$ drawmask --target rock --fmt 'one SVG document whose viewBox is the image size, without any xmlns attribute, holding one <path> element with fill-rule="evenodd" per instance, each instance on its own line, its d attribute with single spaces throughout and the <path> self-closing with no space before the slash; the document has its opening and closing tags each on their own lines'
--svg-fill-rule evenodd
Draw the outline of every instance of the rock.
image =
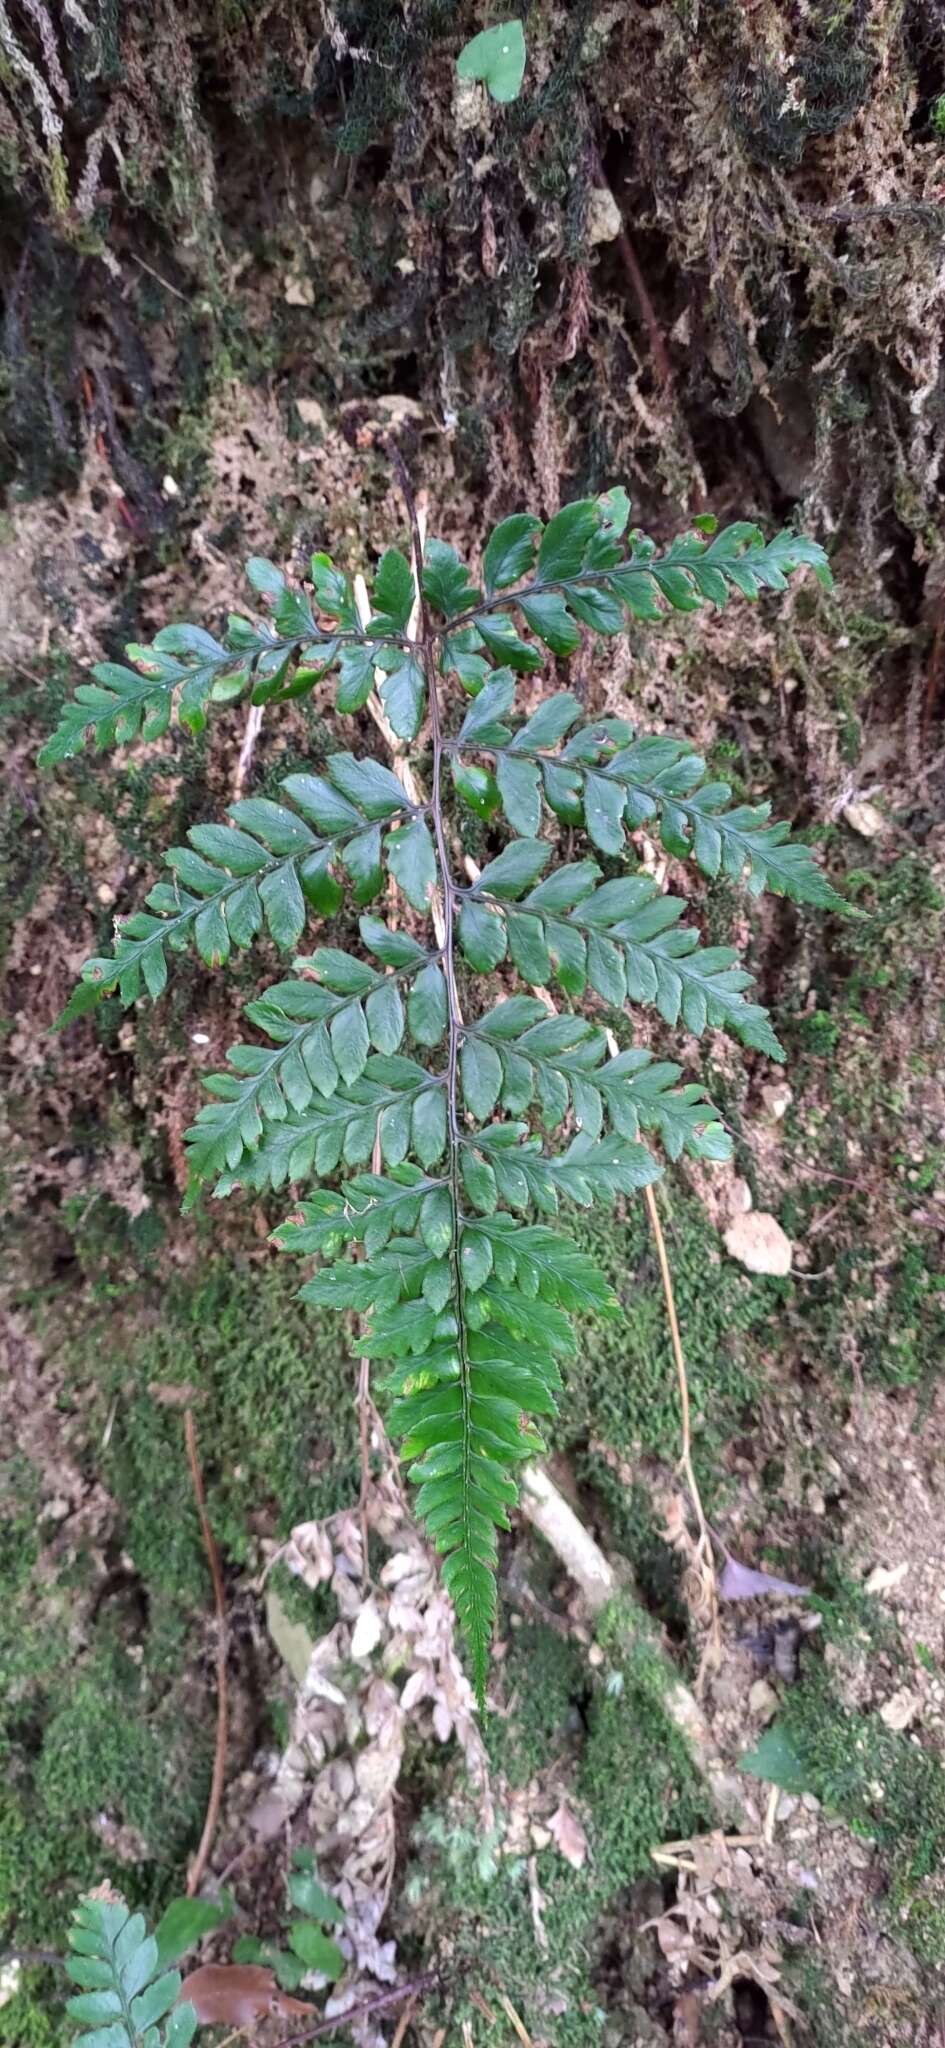
<svg viewBox="0 0 945 2048">
<path fill-rule="evenodd" d="M 898 1586 L 909 1572 L 909 1560 L 904 1560 L 891 1569 L 877 1564 L 870 1573 L 864 1583 L 864 1591 L 869 1594 L 877 1594 L 889 1591 Z"/>
<path fill-rule="evenodd" d="M 288 305 L 296 307 L 312 307 L 315 302 L 315 284 L 310 278 L 293 275 L 286 280 L 283 294 L 284 300 Z"/>
<path fill-rule="evenodd" d="M 295 399 L 296 410 L 303 424 L 323 433 L 327 430 L 327 419 L 322 404 L 316 399 L 310 397 Z"/>
<path fill-rule="evenodd" d="M 724 1241 L 727 1252 L 749 1271 L 758 1274 L 783 1277 L 790 1273 L 793 1255 L 791 1243 L 775 1217 L 765 1212 L 750 1211 L 735 1217 L 724 1233 Z"/>
<path fill-rule="evenodd" d="M 270 1587 L 266 1595 L 266 1623 L 272 1641 L 296 1682 L 300 1685 L 306 1675 L 314 1648 L 314 1640 L 302 1624 L 291 1621 L 277 1594 Z"/>
<path fill-rule="evenodd" d="M 621 213 L 612 192 L 607 188 L 593 188 L 589 195 L 587 222 L 587 239 L 592 246 L 614 240 L 620 233 L 623 225 Z"/>
<path fill-rule="evenodd" d="M 767 1724 L 778 1710 L 779 1702 L 775 1691 L 767 1681 L 760 1678 L 753 1683 L 749 1691 L 748 1702 L 750 1713 Z"/>
<path fill-rule="evenodd" d="M 902 1731 L 909 1727 L 921 1708 L 921 1699 L 907 1687 L 902 1687 L 887 1700 L 879 1709 L 880 1718 L 891 1730 Z"/>
<path fill-rule="evenodd" d="M 859 835 L 869 840 L 876 838 L 885 831 L 887 822 L 882 812 L 873 804 L 865 800 L 855 800 L 844 807 L 842 814 L 845 822 Z"/>
<path fill-rule="evenodd" d="M 774 1121 L 780 1121 L 784 1116 L 793 1099 L 793 1091 L 787 1083 L 782 1082 L 765 1085 L 761 1091 L 762 1102 L 768 1116 Z"/>
</svg>

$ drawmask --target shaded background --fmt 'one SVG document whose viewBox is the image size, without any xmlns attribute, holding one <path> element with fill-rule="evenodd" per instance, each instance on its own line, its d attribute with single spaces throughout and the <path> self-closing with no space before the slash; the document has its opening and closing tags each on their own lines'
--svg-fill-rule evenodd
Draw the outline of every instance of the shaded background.
<svg viewBox="0 0 945 2048">
<path fill-rule="evenodd" d="M 827 1957 L 786 1944 L 803 2008 L 824 2041 L 936 2039 L 928 1972 L 945 1952 L 945 1921 L 935 1873 L 945 1820 L 940 1778 L 921 1779 L 928 1824 L 917 1837 L 914 1751 L 932 1768 L 942 1740 L 941 1475 L 941 888 L 945 601 L 942 543 L 945 17 L 940 0 L 539 6 L 523 10 L 529 57 L 521 99 L 501 110 L 455 79 L 455 54 L 484 16 L 470 5 L 15 5 L 0 13 L 2 623 L 4 1124 L 9 1370 L 4 1391 L 0 1905 L 11 1946 L 57 1946 L 76 1887 L 108 1871 L 152 1907 L 176 1887 L 202 1821 L 214 1721 L 206 1575 L 170 1384 L 198 1388 L 209 1497 L 232 1598 L 233 1777 L 284 1735 L 285 1691 L 251 1583 L 265 1541 L 348 1502 L 358 1483 L 352 1367 L 340 1326 L 304 1316 L 266 1246 L 267 1213 L 236 1208 L 181 1226 L 181 1135 L 246 999 L 276 964 L 263 947 L 219 984 L 185 959 L 165 1004 L 123 1015 L 114 1001 L 57 1040 L 48 1033 L 83 961 L 145 892 L 161 851 L 230 796 L 246 713 L 225 709 L 206 733 L 36 776 L 34 754 L 84 667 L 177 616 L 221 624 L 250 551 L 298 564 L 315 545 L 357 569 L 404 523 L 378 439 L 395 422 L 437 531 L 475 555 L 498 517 L 626 482 L 639 520 L 664 540 L 701 507 L 775 526 L 796 516 L 829 547 L 837 588 L 627 635 L 571 665 L 589 709 L 628 700 L 643 726 L 688 733 L 735 788 L 809 827 L 865 916 L 849 926 L 687 879 L 706 936 L 743 942 L 790 1057 L 785 1114 L 764 1093 L 782 1076 L 713 1040 L 702 1047 L 711 1084 L 739 1138 L 738 1170 L 796 1245 L 790 1280 L 750 1279 L 724 1255 L 706 1188 L 675 1178 L 668 1226 L 697 1409 L 700 1476 L 727 1531 L 775 1548 L 825 1597 L 828 1649 L 806 1683 L 811 1792 L 874 1836 L 882 1781 L 889 1840 L 861 1866 L 802 1841 L 794 1863 L 819 1869 Z M 520 1601 L 546 1570 L 521 1540 L 506 1560 L 508 1718 L 491 1731 L 497 1769 L 527 1789 L 549 1755 L 584 1802 L 599 1846 L 593 1887 L 540 1857 L 571 2011 L 561 2019 L 527 1907 L 510 1877 L 477 1891 L 476 1831 L 450 1758 L 420 1747 L 409 1771 L 391 1923 L 406 1957 L 479 1950 L 543 2041 L 601 2040 L 595 2000 L 620 2041 L 673 2039 L 675 1992 L 653 1939 L 634 1931 L 655 1907 L 647 1845 L 690 1824 L 679 1783 L 650 1780 L 643 1726 L 612 1717 L 585 1659 Z M 686 1664 L 695 1651 L 661 1511 L 679 1430 L 655 1271 L 642 1218 L 629 1214 L 588 1233 L 623 1293 L 627 1323 L 581 1352 L 557 1436 L 565 1477 Z M 258 794 L 321 751 L 328 736 L 318 699 L 263 727 L 252 771 Z M 0 2014 L 0 2042 L 59 2042 L 53 1981 L 39 1972 Z M 797 1876 L 731 1907 L 748 1943 L 795 1907 Z M 775 2038 L 754 1989 L 691 2040 Z M 863 1578 L 908 1552 L 912 1569 L 878 1619 Z M 752 1671 L 742 1660 L 716 1704 L 722 1735 L 743 1721 Z M 903 1686 L 920 1702 L 894 1753 L 878 1709 Z M 271 1873 L 240 1906 L 258 1929 L 277 1888 Z M 610 1807 L 614 1774 L 629 1790 L 617 1836 Z"/>
</svg>

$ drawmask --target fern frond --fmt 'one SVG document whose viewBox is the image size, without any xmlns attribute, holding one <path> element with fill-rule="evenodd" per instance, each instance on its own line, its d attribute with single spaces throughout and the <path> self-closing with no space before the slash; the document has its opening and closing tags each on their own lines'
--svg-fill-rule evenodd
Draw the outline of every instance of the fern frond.
<svg viewBox="0 0 945 2048">
<path fill-rule="evenodd" d="M 475 1683 L 482 1698 L 495 1612 L 496 1537 L 517 1497 L 514 1468 L 543 1447 L 530 1418 L 553 1416 L 561 1378 L 557 1359 L 576 1349 L 570 1319 L 574 1313 L 617 1314 L 620 1307 L 591 1260 L 566 1238 L 542 1225 L 524 1226 L 505 1213 L 463 1218 L 449 1183 L 404 1164 L 391 1176 L 363 1175 L 345 1184 L 341 1200 L 323 1196 L 306 1203 L 274 1235 L 282 1249 L 323 1254 L 327 1263 L 302 1292 L 313 1303 L 371 1315 L 361 1347 L 366 1355 L 389 1362 L 385 1388 L 392 1398 L 390 1421 L 419 1489 L 416 1505 L 444 1562 L 443 1574 L 471 1648 Z M 368 1261 L 328 1263 L 342 1240 L 365 1244 Z"/>
<path fill-rule="evenodd" d="M 423 680 L 413 656 L 405 650 L 404 571 L 413 586 L 408 563 L 392 549 L 380 564 L 374 590 L 377 615 L 362 629 L 349 584 L 322 555 L 313 557 L 310 571 L 315 604 L 272 563 L 256 556 L 245 564 L 252 590 L 270 607 L 271 620 L 230 614 L 225 644 L 199 626 L 177 622 L 160 630 L 150 645 L 129 644 L 125 651 L 135 668 L 104 661 L 93 668 L 94 683 L 80 685 L 38 757 L 42 766 L 59 764 L 90 744 L 97 751 L 141 737 L 148 741 L 165 736 L 175 710 L 180 725 L 193 734 L 205 728 L 209 704 L 230 702 L 251 686 L 252 703 L 283 702 L 308 693 L 335 667 L 339 671 L 338 709 L 353 712 L 368 700 L 377 666 L 392 671 L 385 688 L 404 692 L 394 679 L 406 666 L 422 712 Z M 339 626 L 325 630 L 315 615 L 316 609 Z M 418 730 L 412 710 L 406 737 Z"/>
<path fill-rule="evenodd" d="M 435 1160 L 445 1144 L 445 1118 L 441 1100 L 445 1079 L 400 1054 L 393 1059 L 374 1054 L 367 1056 L 360 1081 L 337 1088 L 327 1104 L 317 1092 L 306 1112 L 289 1111 L 278 1122 L 265 1121 L 252 1103 L 246 1129 L 241 1120 L 240 1084 L 237 1076 L 216 1076 L 215 1091 L 221 1099 L 205 1105 L 185 1137 L 192 1180 L 195 1184 L 223 1175 L 216 1192 L 226 1196 L 238 1185 L 260 1190 L 307 1179 L 313 1170 L 320 1175 L 334 1172 L 340 1163 L 359 1165 L 371 1156 L 379 1125 L 383 1154 L 391 1163 L 411 1149 L 418 1159 Z"/>
<path fill-rule="evenodd" d="M 79 1901 L 68 1933 L 71 1954 L 64 1964 L 68 1977 L 82 1989 L 67 2001 L 66 2011 L 71 2020 L 85 2028 L 74 2048 L 190 2048 L 198 2023 L 196 2011 L 190 2002 L 174 2007 L 183 1983 L 178 1970 L 161 1971 L 157 1940 L 148 1934 L 142 1914 L 132 1914 L 122 1899 L 108 1901 L 88 1895 Z"/>
<path fill-rule="evenodd" d="M 484 547 L 481 588 L 451 545 L 427 540 L 416 599 L 408 556 L 393 546 L 380 557 L 363 626 L 348 578 L 320 553 L 297 584 L 263 557 L 246 565 L 261 617 L 231 616 L 225 644 L 191 626 L 172 626 L 129 654 L 134 670 L 103 664 L 67 709 L 42 758 L 60 761 L 90 738 L 97 745 L 165 732 L 175 705 L 181 724 L 199 730 L 209 705 L 248 690 L 256 703 L 281 703 L 331 679 L 338 711 L 357 714 L 376 685 L 394 733 L 412 742 L 429 716 L 431 800 L 412 802 L 390 769 L 344 752 L 330 756 L 321 775 L 288 776 L 281 801 L 241 800 L 223 823 L 197 826 L 165 857 L 171 874 L 118 929 L 113 957 L 88 961 L 67 1017 L 115 987 L 125 1003 L 163 992 L 170 955 L 193 947 L 212 968 L 263 933 L 294 955 L 310 914 L 331 916 L 349 884 L 361 913 L 359 954 L 321 945 L 245 1008 L 256 1040 L 233 1046 L 186 1138 L 191 1187 L 305 1190 L 274 1242 L 316 1262 L 302 1292 L 309 1303 L 359 1315 L 364 1353 L 384 1361 L 392 1431 L 403 1438 L 418 1504 L 468 1639 L 481 1701 L 495 1611 L 498 1540 L 517 1497 L 516 1468 L 542 1447 L 537 1425 L 554 1414 L 563 1363 L 576 1352 L 574 1317 L 620 1314 L 605 1277 L 556 1224 L 560 1209 L 628 1198 L 660 1176 L 650 1134 L 670 1158 L 727 1159 L 731 1143 L 701 1085 L 637 1046 L 615 1053 L 594 1015 L 552 1013 L 533 995 L 515 991 L 477 1006 L 465 983 L 508 962 L 508 980 L 625 1010 L 645 1003 L 698 1037 L 712 1027 L 777 1060 L 784 1055 L 734 948 L 702 945 L 683 908 L 642 872 L 607 879 L 595 857 L 557 865 L 545 817 L 585 833 L 595 852 L 613 861 L 645 824 L 675 859 L 693 858 L 704 873 L 825 907 L 844 907 L 807 848 L 762 805 L 739 805 L 685 740 L 642 736 L 620 718 L 588 720 L 570 692 L 544 697 L 523 721 L 515 712 L 517 677 L 575 652 L 584 636 L 778 590 L 804 565 L 829 584 L 824 551 L 793 532 L 767 540 L 745 521 L 718 532 L 705 517 L 663 551 L 629 525 L 629 499 L 618 489 L 566 506 L 545 525 L 526 512 L 502 521 Z M 511 830 L 469 888 L 455 880 L 445 809 L 448 777 L 459 798 L 488 826 L 501 810 Z M 453 677 L 468 699 L 453 738 L 441 696 Z M 389 923 L 367 912 L 386 873 L 396 893 Z"/>
<path fill-rule="evenodd" d="M 595 847 L 611 856 L 624 852 L 627 833 L 654 821 L 665 850 L 678 859 L 692 858 L 711 880 L 721 872 L 756 896 L 766 889 L 818 908 L 848 909 L 817 865 L 813 849 L 792 837 L 787 823 L 770 821 L 770 804 L 728 806 L 733 792 L 727 783 L 705 781 L 707 763 L 686 742 L 658 735 L 636 738 L 628 722 L 613 717 L 585 723 L 555 752 L 549 750 L 568 733 L 582 712 L 577 700 L 569 691 L 547 699 L 516 733 L 487 715 L 495 705 L 506 717 L 513 703 L 503 672 L 495 672 L 477 699 L 451 748 L 456 762 L 473 749 L 494 755 L 497 798 L 515 832 L 536 834 L 544 807 L 567 824 L 583 824 Z"/>
<path fill-rule="evenodd" d="M 525 893 L 525 882 L 536 863 L 522 852 L 514 872 L 524 879 L 511 902 L 512 883 L 499 895 L 494 878 L 500 862 L 492 863 L 466 894 L 459 926 L 460 943 L 471 966 L 481 971 L 509 955 L 524 980 L 541 987 L 555 977 L 570 996 L 581 996 L 588 985 L 615 1009 L 627 1003 L 652 1004 L 669 1025 L 681 1020 L 698 1037 L 709 1027 L 723 1029 L 743 1043 L 780 1061 L 784 1055 L 763 1007 L 744 999 L 753 977 L 738 965 L 738 950 L 728 947 L 701 948 L 697 932 L 679 923 L 686 906 L 681 899 L 662 895 L 653 879 L 638 874 L 596 886 L 601 872 L 592 860 L 568 865 Z M 544 847 L 544 842 L 519 840 L 507 852 Z"/>
<path fill-rule="evenodd" d="M 182 953 L 192 944 L 209 967 L 225 964 L 234 948 L 247 948 L 264 929 L 282 951 L 299 944 L 310 910 L 325 918 L 339 908 L 344 893 L 339 874 L 348 879 L 358 905 L 371 901 L 382 887 L 384 860 L 382 827 L 402 815 L 421 822 L 397 778 L 380 763 L 339 753 L 326 760 L 326 776 L 291 774 L 281 785 L 294 808 L 257 797 L 235 801 L 228 810 L 232 824 L 202 824 L 190 829 L 187 846 L 171 848 L 163 857 L 175 880 L 155 884 L 146 899 L 147 909 L 118 922 L 113 956 L 93 957 L 83 964 L 81 981 L 104 995 L 116 989 L 126 1007 L 144 992 L 156 1000 L 168 984 L 167 952 Z"/>
</svg>

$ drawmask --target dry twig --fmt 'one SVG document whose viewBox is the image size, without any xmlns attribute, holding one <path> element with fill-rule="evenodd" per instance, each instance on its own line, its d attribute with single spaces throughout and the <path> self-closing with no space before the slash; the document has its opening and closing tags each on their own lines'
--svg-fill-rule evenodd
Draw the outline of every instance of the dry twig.
<svg viewBox="0 0 945 2048">
<path fill-rule="evenodd" d="M 184 1419 L 187 1451 L 201 1531 L 212 1580 L 217 1623 L 217 1718 L 212 1778 L 203 1832 L 187 1878 L 186 1892 L 189 1898 L 196 1893 L 207 1864 L 218 1821 L 224 1782 L 228 1728 L 228 1708 L 226 1659 L 227 1641 L 224 1590 L 219 1555 L 208 1516 L 203 1479 L 198 1456 L 195 1426 L 192 1411 L 188 1408 Z"/>
</svg>

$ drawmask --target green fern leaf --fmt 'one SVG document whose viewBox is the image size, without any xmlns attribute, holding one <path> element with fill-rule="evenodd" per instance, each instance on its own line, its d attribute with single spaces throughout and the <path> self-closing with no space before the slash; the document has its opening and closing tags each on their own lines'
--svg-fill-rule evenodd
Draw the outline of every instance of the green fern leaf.
<svg viewBox="0 0 945 2048">
<path fill-rule="evenodd" d="M 157 883 L 146 898 L 147 908 L 119 922 L 113 956 L 93 957 L 82 966 L 82 982 L 104 995 L 116 989 L 126 1007 L 145 992 L 154 1000 L 164 992 L 168 977 L 167 953 L 182 953 L 192 944 L 209 967 L 225 964 L 234 948 L 244 949 L 264 930 L 283 951 L 298 945 L 311 910 L 321 917 L 332 915 L 344 898 L 338 870 L 351 880 L 356 903 L 369 902 L 383 886 L 381 824 L 412 810 L 397 779 L 380 764 L 339 753 L 326 762 L 326 776 L 290 775 L 282 785 L 296 809 L 263 799 L 243 799 L 230 806 L 231 825 L 208 824 L 192 827 L 186 847 L 171 848 L 164 857 L 175 881 Z"/>
<path fill-rule="evenodd" d="M 188 2048 L 198 2025 L 193 2005 L 186 2003 L 171 2013 L 182 1987 L 178 1970 L 161 1970 L 157 1940 L 148 1934 L 143 1916 L 130 1913 L 124 1901 L 83 1897 L 77 1905 L 69 1931 L 70 1955 L 65 1965 L 68 1977 L 83 1988 L 66 2002 L 66 2013 L 75 2024 L 92 2030 L 81 2035 L 77 2048 Z M 158 2024 L 167 2018 L 163 2034 Z"/>
</svg>

